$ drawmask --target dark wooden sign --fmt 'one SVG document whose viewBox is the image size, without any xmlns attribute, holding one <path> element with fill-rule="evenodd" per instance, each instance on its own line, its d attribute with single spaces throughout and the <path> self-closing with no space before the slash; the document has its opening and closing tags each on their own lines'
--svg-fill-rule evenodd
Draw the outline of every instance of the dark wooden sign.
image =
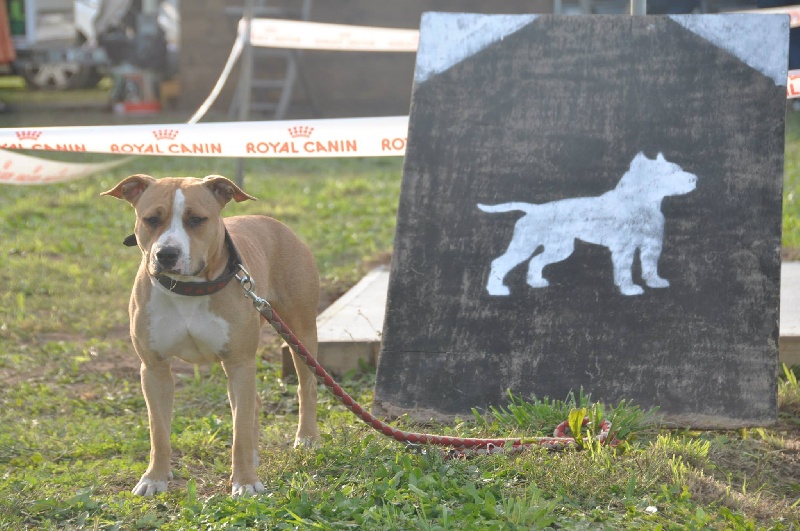
<svg viewBox="0 0 800 531">
<path fill-rule="evenodd" d="M 775 420 L 785 96 L 789 17 L 777 15 L 618 16 L 484 15 L 429 13 L 423 17 L 410 116 L 410 125 L 374 406 L 378 414 L 446 418 L 506 402 L 508 388 L 517 395 L 562 398 L 579 387 L 608 404 L 627 398 L 644 407 L 656 406 L 674 422 L 701 427 L 769 424 Z"/>
</svg>

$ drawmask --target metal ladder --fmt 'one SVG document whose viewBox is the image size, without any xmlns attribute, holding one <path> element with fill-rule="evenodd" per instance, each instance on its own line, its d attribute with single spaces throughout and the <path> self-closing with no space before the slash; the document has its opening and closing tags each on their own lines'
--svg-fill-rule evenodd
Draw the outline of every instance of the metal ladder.
<svg viewBox="0 0 800 531">
<path fill-rule="evenodd" d="M 235 96 L 232 101 L 228 112 L 229 118 L 245 121 L 250 119 L 253 114 L 274 119 L 284 118 L 291 104 L 294 91 L 299 81 L 302 85 L 315 115 L 319 115 L 313 95 L 300 66 L 300 51 L 254 47 L 246 39 L 241 58 L 240 73 Z M 297 7 L 291 8 L 269 5 L 269 0 L 245 0 L 244 6 L 230 7 L 226 9 L 226 13 L 237 18 L 284 18 L 296 20 L 310 20 L 313 0 L 302 0 Z"/>
</svg>

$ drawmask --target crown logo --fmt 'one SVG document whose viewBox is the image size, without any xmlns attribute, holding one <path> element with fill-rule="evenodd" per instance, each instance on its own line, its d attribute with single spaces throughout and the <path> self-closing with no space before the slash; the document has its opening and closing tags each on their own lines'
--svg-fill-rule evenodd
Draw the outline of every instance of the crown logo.
<svg viewBox="0 0 800 531">
<path fill-rule="evenodd" d="M 174 140 L 180 131 L 173 129 L 159 129 L 152 132 L 156 140 L 163 140 L 165 139 Z"/>
<path fill-rule="evenodd" d="M 310 137 L 314 130 L 314 127 L 304 126 L 293 126 L 288 128 L 289 133 L 292 138 L 302 137 L 306 138 Z"/>
<path fill-rule="evenodd" d="M 20 141 L 25 140 L 37 140 L 43 132 L 39 131 L 30 130 L 28 131 L 17 131 L 16 134 L 17 137 Z"/>
</svg>

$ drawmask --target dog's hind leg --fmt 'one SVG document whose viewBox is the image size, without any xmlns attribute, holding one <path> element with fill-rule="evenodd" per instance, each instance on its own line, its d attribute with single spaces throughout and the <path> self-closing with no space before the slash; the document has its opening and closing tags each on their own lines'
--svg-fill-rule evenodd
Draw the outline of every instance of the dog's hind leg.
<svg viewBox="0 0 800 531">
<path fill-rule="evenodd" d="M 520 243 L 516 240 L 512 240 L 506 253 L 492 261 L 489 275 L 486 287 L 488 294 L 496 296 L 506 296 L 510 294 L 510 290 L 504 283 L 504 279 L 508 272 L 515 267 L 529 258 L 533 251 L 525 242 Z"/>
<path fill-rule="evenodd" d="M 312 446 L 317 442 L 319 438 L 316 415 L 317 391 L 317 382 L 315 377 L 311 370 L 296 354 L 292 353 L 295 368 L 298 375 L 298 390 L 299 416 L 298 427 L 295 438 L 294 447 L 308 447 Z"/>
<path fill-rule="evenodd" d="M 546 287 L 550 284 L 542 275 L 544 267 L 550 264 L 562 261 L 569 257 L 574 251 L 574 239 L 566 239 L 558 241 L 551 241 L 546 243 L 542 252 L 531 259 L 528 267 L 527 282 L 531 287 L 536 288 Z"/>
<path fill-rule="evenodd" d="M 316 414 L 317 398 L 317 380 L 309 366 L 292 350 L 293 361 L 298 378 L 298 389 L 299 417 L 297 430 L 293 447 L 309 447 L 316 443 L 319 437 Z M 312 356 L 317 357 L 318 343 L 315 316 L 310 315 L 305 324 L 297 322 L 290 324 L 297 336 Z"/>
<path fill-rule="evenodd" d="M 253 459 L 254 467 L 257 469 L 260 464 L 260 459 L 258 450 L 260 437 L 260 411 L 262 403 L 261 398 L 257 391 L 256 398 L 254 421 L 253 425 L 254 431 L 254 446 Z"/>
<path fill-rule="evenodd" d="M 488 293 L 495 296 L 506 296 L 510 294 L 509 288 L 505 285 L 504 280 L 506 276 L 511 270 L 531 257 L 539 245 L 536 239 L 535 227 L 530 220 L 530 216 L 525 216 L 519 220 L 515 226 L 512 238 L 505 253 L 492 261 L 486 288 Z"/>
<path fill-rule="evenodd" d="M 487 282 L 486 289 L 489 295 L 498 296 L 506 296 L 510 294 L 509 288 L 505 285 L 503 281 L 507 273 L 513 266 L 509 267 L 510 260 L 508 260 L 507 255 L 505 254 L 492 261 L 491 268 Z"/>
</svg>

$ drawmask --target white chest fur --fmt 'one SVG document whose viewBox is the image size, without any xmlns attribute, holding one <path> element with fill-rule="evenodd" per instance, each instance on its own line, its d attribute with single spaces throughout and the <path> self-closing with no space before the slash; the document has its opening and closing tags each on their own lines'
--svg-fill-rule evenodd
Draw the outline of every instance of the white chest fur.
<svg viewBox="0 0 800 531">
<path fill-rule="evenodd" d="M 228 341 L 229 323 L 209 310 L 209 297 L 203 296 L 197 297 L 178 295 L 169 292 L 156 282 L 153 287 L 147 309 L 150 322 L 150 348 L 165 358 L 176 356 L 190 363 L 200 363 L 218 361 L 219 357 Z"/>
</svg>

